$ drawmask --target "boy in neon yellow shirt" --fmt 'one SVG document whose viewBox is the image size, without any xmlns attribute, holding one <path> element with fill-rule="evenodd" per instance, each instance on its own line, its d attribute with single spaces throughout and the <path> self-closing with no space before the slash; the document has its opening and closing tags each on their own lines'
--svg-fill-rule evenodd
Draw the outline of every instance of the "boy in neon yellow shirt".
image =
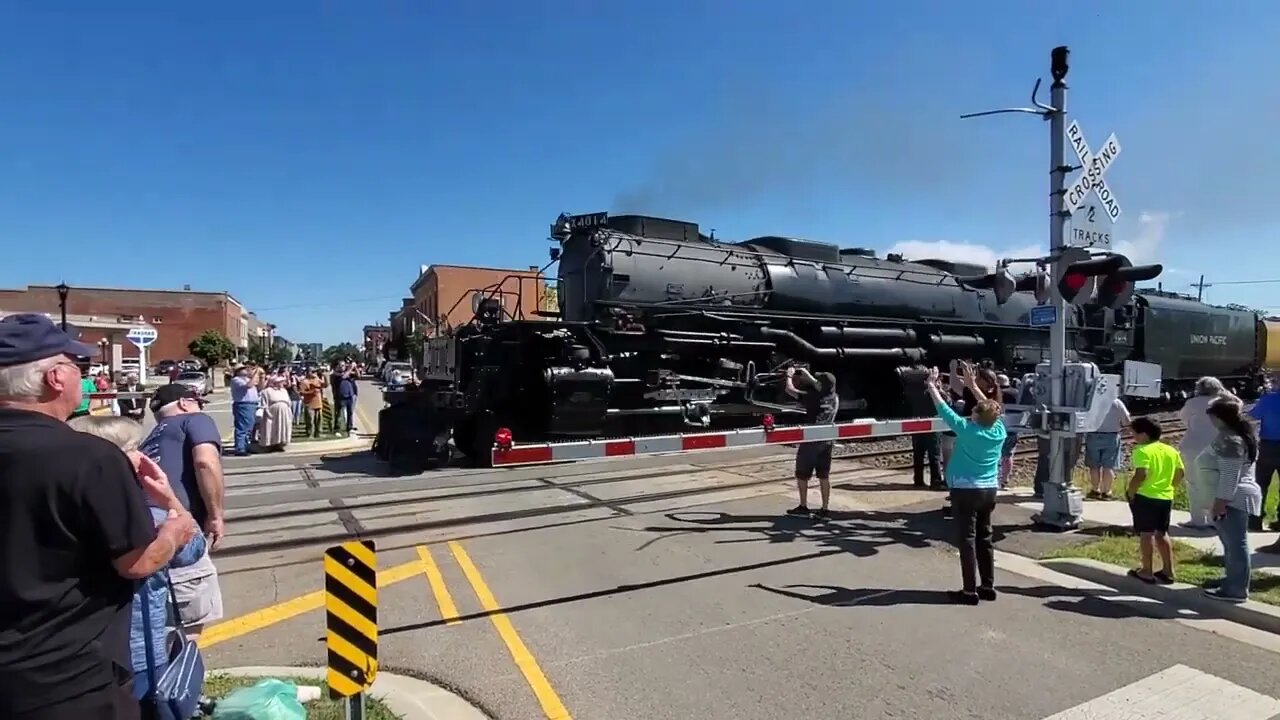
<svg viewBox="0 0 1280 720">
<path fill-rule="evenodd" d="M 1183 461 L 1177 449 L 1160 441 L 1162 430 L 1159 424 L 1147 417 L 1138 417 L 1130 423 L 1136 444 L 1131 455 L 1133 471 L 1127 490 L 1135 531 L 1140 535 L 1142 568 L 1129 571 L 1129 575 L 1149 583 L 1171 584 L 1175 581 L 1171 542 L 1168 536 L 1171 513 L 1176 487 L 1182 483 L 1184 475 Z M 1153 573 L 1153 549 L 1159 549 L 1163 569 Z"/>
</svg>

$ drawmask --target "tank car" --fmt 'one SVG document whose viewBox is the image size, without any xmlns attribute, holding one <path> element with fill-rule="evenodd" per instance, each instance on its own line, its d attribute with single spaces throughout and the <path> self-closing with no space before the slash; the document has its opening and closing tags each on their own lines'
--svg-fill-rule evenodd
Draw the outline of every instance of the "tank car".
<svg viewBox="0 0 1280 720">
<path fill-rule="evenodd" d="M 1241 306 L 1214 306 L 1182 294 L 1147 289 L 1136 291 L 1129 306 L 1113 311 L 1092 307 L 1086 309 L 1088 321 L 1080 343 L 1099 366 L 1110 372 L 1122 373 L 1126 361 L 1152 364 L 1160 369 L 1159 393 L 1142 393 L 1161 403 L 1176 402 L 1191 395 L 1197 378 L 1208 376 L 1218 377 L 1227 388 L 1243 398 L 1255 398 L 1261 388 L 1263 372 L 1280 358 L 1268 358 L 1268 335 L 1276 329 L 1257 312 Z"/>
</svg>

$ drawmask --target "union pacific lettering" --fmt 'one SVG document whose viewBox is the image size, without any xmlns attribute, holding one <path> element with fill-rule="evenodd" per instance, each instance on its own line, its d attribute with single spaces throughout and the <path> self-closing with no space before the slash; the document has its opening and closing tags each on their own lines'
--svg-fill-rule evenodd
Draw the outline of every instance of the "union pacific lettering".
<svg viewBox="0 0 1280 720">
<path fill-rule="evenodd" d="M 1228 336 L 1218 335 L 1190 334 L 1190 344 L 1195 345 L 1206 345 L 1227 346 Z"/>
</svg>

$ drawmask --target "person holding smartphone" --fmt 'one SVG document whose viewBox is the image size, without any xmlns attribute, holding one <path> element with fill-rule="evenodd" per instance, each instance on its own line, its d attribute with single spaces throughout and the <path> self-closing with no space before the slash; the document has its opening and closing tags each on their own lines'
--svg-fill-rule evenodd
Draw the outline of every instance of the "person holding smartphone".
<svg viewBox="0 0 1280 720">
<path fill-rule="evenodd" d="M 963 586 L 961 590 L 947 593 L 953 602 L 975 606 L 981 600 L 994 601 L 997 595 L 994 586 L 994 550 L 992 538 L 991 517 L 996 505 L 1001 450 L 1007 435 L 1000 404 L 987 396 L 972 365 L 963 361 L 958 368 L 966 388 L 975 400 L 970 418 L 962 417 L 951 408 L 945 397 L 940 376 L 936 368 L 930 371 L 927 391 L 943 421 L 956 435 L 954 450 L 948 459 L 945 475 L 957 527 L 957 539 L 960 551 Z"/>
</svg>

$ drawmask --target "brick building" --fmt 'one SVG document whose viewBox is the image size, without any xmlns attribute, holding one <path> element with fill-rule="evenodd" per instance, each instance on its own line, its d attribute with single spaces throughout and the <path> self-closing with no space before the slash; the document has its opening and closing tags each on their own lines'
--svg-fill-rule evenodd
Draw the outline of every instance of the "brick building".
<svg viewBox="0 0 1280 720">
<path fill-rule="evenodd" d="M 383 347 L 391 340 L 391 327 L 386 325 L 366 325 L 363 329 L 363 338 L 362 347 L 365 362 L 375 364 L 382 359 Z"/>
<path fill-rule="evenodd" d="M 496 291 L 495 298 L 500 299 L 507 314 L 518 319 L 536 319 L 545 282 L 536 265 L 525 270 L 447 265 L 422 266 L 419 277 L 410 287 L 413 308 L 419 313 L 418 320 L 426 334 L 449 327 L 455 327 L 471 320 L 474 314 L 473 297 L 481 292 L 486 295 Z"/>
<path fill-rule="evenodd" d="M 212 292 L 73 287 L 68 291 L 66 303 L 68 316 L 94 318 L 103 322 L 84 323 L 81 340 L 94 345 L 103 339 L 122 344 L 125 358 L 136 358 L 139 352 L 132 344 L 125 341 L 120 326 L 149 325 L 158 331 L 156 342 L 148 349 L 148 361 L 153 364 L 163 359 L 181 360 L 190 357 L 189 343 L 207 329 L 214 329 L 224 333 L 238 348 L 248 347 L 247 314 L 244 306 L 227 292 Z M 0 290 L 0 311 L 47 313 L 56 320 L 60 313 L 59 299 L 56 286 L 32 286 L 17 290 Z"/>
</svg>

